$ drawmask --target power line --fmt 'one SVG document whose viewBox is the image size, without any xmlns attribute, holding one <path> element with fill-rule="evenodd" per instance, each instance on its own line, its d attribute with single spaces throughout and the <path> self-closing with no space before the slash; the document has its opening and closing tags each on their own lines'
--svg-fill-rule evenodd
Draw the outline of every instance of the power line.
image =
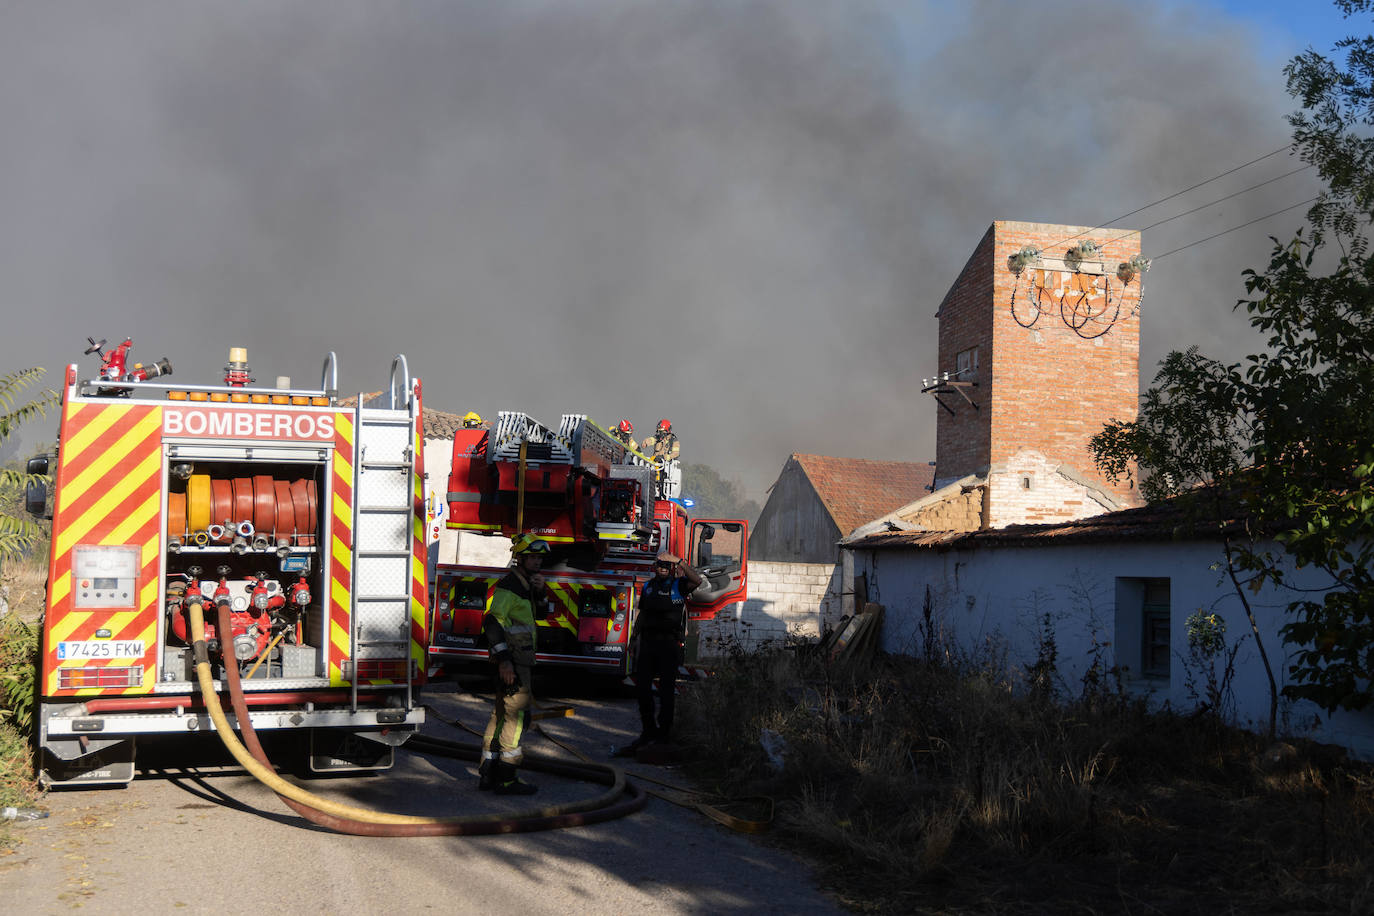
<svg viewBox="0 0 1374 916">
<path fill-rule="evenodd" d="M 1179 218 L 1192 214 L 1217 204 L 1306 170 L 1313 168 L 1312 164 L 1308 164 L 1275 177 L 1240 190 L 1225 196 L 1148 225 L 1139 230 L 1132 230 L 1132 232 L 1143 232 Z M 1124 235 L 1117 238 L 1125 238 Z"/>
<path fill-rule="evenodd" d="M 1152 261 L 1156 262 L 1168 256 L 1198 245 L 1246 227 L 1291 210 L 1314 203 L 1321 198 L 1317 196 L 1256 218 L 1242 224 L 1153 257 Z"/>
<path fill-rule="evenodd" d="M 1286 151 L 1291 150 L 1292 145 L 1288 144 L 1249 161 L 1236 166 L 1172 194 L 1109 220 L 1102 224 L 1086 229 L 1075 235 L 1061 240 L 1044 247 L 1053 248 L 1081 237 L 1086 234 L 1144 211 L 1185 194 Z"/>
<path fill-rule="evenodd" d="M 1219 179 L 1285 151 L 1291 149 L 1291 143 L 1257 158 L 1228 170 L 1159 200 L 1107 221 L 1111 223 L 1129 217 L 1162 203 L 1171 200 Z"/>
</svg>

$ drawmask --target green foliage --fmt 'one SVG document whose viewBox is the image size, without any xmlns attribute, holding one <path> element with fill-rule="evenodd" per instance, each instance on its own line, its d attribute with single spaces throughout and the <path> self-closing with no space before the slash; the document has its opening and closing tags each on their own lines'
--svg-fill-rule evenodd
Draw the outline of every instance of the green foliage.
<svg viewBox="0 0 1374 916">
<path fill-rule="evenodd" d="M 12 614 L 0 619 L 0 806 L 32 807 L 42 793 L 33 777 L 32 744 L 34 700 L 39 643 L 37 631 Z M 10 844 L 12 840 L 0 826 L 0 848 Z"/>
<path fill-rule="evenodd" d="M 1236 365 L 1229 366 L 1200 355 L 1195 346 L 1183 352 L 1173 351 L 1165 359 L 1151 386 L 1142 397 L 1139 415 L 1135 421 L 1112 421 L 1089 442 L 1100 468 L 1113 479 L 1134 480 L 1133 467 L 1137 463 L 1149 473 L 1139 482 L 1142 493 L 1150 502 L 1185 493 L 1198 484 L 1220 483 L 1232 477 L 1241 465 L 1248 443 L 1248 422 L 1239 393 L 1245 382 Z"/>
<path fill-rule="evenodd" d="M 30 483 L 49 483 L 48 477 L 30 475 L 11 468 L 0 468 L 0 504 L 5 507 L 0 513 L 0 563 L 21 556 L 44 537 L 44 530 L 30 518 L 12 513 L 7 507 L 21 501 L 24 490 Z M 46 415 L 48 408 L 56 405 L 59 400 L 57 393 L 46 389 L 34 399 L 20 403 L 19 396 L 24 390 L 37 383 L 45 371 L 40 368 L 31 368 L 0 377 L 0 436 L 0 442 L 6 441 L 19 425 L 27 420 Z"/>
<path fill-rule="evenodd" d="M 752 523 L 762 509 L 757 502 L 746 497 L 742 486 L 738 481 L 726 480 L 710 465 L 684 462 L 682 466 L 682 493 L 695 500 L 696 504 L 690 513 L 692 517 L 711 518 L 742 518 Z"/>
<path fill-rule="evenodd" d="M 27 734 L 33 724 L 34 700 L 38 653 L 38 635 L 35 629 L 12 614 L 0 619 L 0 723 L 12 726 L 22 734 Z"/>
<path fill-rule="evenodd" d="M 1204 613 L 1200 608 L 1186 619 L 1185 628 L 1189 650 L 1205 658 L 1213 659 L 1224 650 L 1226 627 L 1225 620 L 1215 613 Z"/>
<path fill-rule="evenodd" d="M 1367 127 L 1374 119 L 1374 37 L 1344 39 L 1345 69 L 1312 50 L 1296 57 L 1285 70 L 1290 92 L 1303 107 L 1291 117 L 1295 151 L 1315 166 L 1328 187 L 1308 216 L 1309 227 L 1284 244 L 1275 238 L 1268 267 L 1245 272 L 1247 295 L 1236 307 L 1265 338 L 1264 349 L 1229 367 L 1197 355 L 1196 349 L 1170 354 L 1145 397 L 1136 422 L 1114 422 L 1091 441 L 1099 464 L 1112 477 L 1129 476 L 1131 461 L 1138 461 L 1149 498 L 1177 493 L 1214 500 L 1212 519 L 1238 514 L 1253 532 L 1276 538 L 1294 566 L 1319 572 L 1324 581 L 1291 604 L 1282 636 L 1293 647 L 1286 696 L 1314 701 L 1326 709 L 1362 709 L 1374 701 L 1374 414 L 1374 269 L 1365 228 L 1374 212 L 1374 139 Z M 1243 603 L 1246 589 L 1288 585 L 1289 565 L 1262 548 L 1253 534 L 1227 546 L 1228 571 Z M 1346 13 L 1370 12 L 1372 0 L 1343 0 Z M 1192 486 L 1219 483 L 1199 494 Z"/>
</svg>

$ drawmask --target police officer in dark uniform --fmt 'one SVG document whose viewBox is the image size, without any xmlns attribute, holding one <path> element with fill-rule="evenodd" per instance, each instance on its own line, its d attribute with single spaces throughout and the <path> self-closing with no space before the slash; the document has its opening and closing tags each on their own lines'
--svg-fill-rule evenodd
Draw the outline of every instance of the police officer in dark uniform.
<svg viewBox="0 0 1374 916">
<path fill-rule="evenodd" d="M 670 744 L 674 714 L 676 681 L 686 623 L 686 599 L 703 581 L 701 574 L 674 554 L 665 551 L 657 555 L 653 577 L 646 582 L 641 593 L 635 628 L 637 647 L 635 658 L 635 676 L 642 729 L 638 739 L 616 751 L 616 756 L 633 756 L 641 748 L 651 743 Z M 652 686 L 656 677 L 659 684 L 659 703 L 656 717 Z"/>
</svg>

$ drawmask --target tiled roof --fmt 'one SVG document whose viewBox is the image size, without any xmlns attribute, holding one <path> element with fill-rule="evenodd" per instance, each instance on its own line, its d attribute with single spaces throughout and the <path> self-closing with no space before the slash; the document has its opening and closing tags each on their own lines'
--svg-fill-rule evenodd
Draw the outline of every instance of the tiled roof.
<svg viewBox="0 0 1374 916">
<path fill-rule="evenodd" d="M 1018 525 L 967 532 L 918 531 L 912 532 L 881 532 L 841 542 L 845 549 L 881 550 L 921 548 L 934 549 L 967 549 L 997 546 L 1045 546 L 1065 543 L 1126 540 L 1202 540 L 1220 537 L 1221 527 L 1213 516 L 1191 514 L 1177 499 L 1140 507 L 1120 510 L 1069 522 L 1039 525 Z M 1224 527 L 1233 531 L 1241 527 L 1241 520 L 1227 518 Z"/>
<path fill-rule="evenodd" d="M 424 407 L 422 411 L 423 427 L 423 435 L 425 439 L 452 439 L 456 430 L 462 427 L 462 416 L 428 407 Z M 371 404 L 383 396 L 383 391 L 364 393 L 364 406 Z M 350 407 L 356 404 L 356 395 L 339 399 L 340 406 Z"/>
<path fill-rule="evenodd" d="M 790 457 L 800 465 L 843 536 L 862 524 L 884 515 L 927 494 L 934 477 L 934 468 L 927 463 L 921 463 L 844 458 L 795 453 Z"/>
</svg>

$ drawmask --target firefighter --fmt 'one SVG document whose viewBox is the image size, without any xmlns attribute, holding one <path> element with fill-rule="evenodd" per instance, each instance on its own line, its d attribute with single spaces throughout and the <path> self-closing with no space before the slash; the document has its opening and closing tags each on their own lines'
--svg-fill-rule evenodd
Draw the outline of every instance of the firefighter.
<svg viewBox="0 0 1374 916">
<path fill-rule="evenodd" d="M 479 767 L 479 790 L 492 790 L 501 795 L 529 795 L 537 791 L 537 787 L 519 780 L 517 770 L 522 761 L 521 738 L 527 724 L 532 700 L 531 690 L 536 638 L 535 603 L 545 600 L 545 589 L 541 568 L 550 548 L 548 543 L 529 534 L 519 534 L 512 539 L 512 569 L 497 584 L 483 621 L 491 658 L 497 665 L 493 714 L 484 733 L 482 761 Z"/>
<path fill-rule="evenodd" d="M 633 434 L 633 423 L 623 418 L 612 431 L 612 435 L 626 447 L 631 449 L 635 449 L 636 443 Z"/>
<path fill-rule="evenodd" d="M 686 624 L 686 599 L 703 581 L 701 574 L 675 554 L 665 551 L 656 557 L 653 577 L 646 582 L 641 592 L 636 629 L 635 677 L 642 732 L 638 738 L 616 751 L 614 756 L 632 756 L 648 744 L 670 744 L 675 704 L 675 687 Z M 655 676 L 659 683 L 659 703 L 656 717 L 652 686 Z"/>
<path fill-rule="evenodd" d="M 641 451 L 653 458 L 656 463 L 661 464 L 678 459 L 680 449 L 678 440 L 668 419 L 661 419 L 653 436 L 645 438 L 641 446 Z"/>
<path fill-rule="evenodd" d="M 485 426 L 483 419 L 477 412 L 469 411 L 462 417 L 462 424 L 463 428 L 481 428 Z"/>
</svg>

